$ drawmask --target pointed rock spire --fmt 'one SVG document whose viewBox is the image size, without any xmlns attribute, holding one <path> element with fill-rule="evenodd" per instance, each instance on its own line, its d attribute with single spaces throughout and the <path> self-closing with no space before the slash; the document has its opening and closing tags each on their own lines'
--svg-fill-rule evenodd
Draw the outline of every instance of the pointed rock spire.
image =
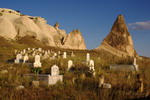
<svg viewBox="0 0 150 100">
<path fill-rule="evenodd" d="M 135 56 L 136 53 L 134 49 L 132 37 L 131 36 L 126 25 L 123 15 L 119 15 L 113 25 L 110 32 L 106 38 L 104 39 L 102 43 L 97 49 L 103 49 L 108 51 L 116 55 L 121 56 Z"/>
</svg>

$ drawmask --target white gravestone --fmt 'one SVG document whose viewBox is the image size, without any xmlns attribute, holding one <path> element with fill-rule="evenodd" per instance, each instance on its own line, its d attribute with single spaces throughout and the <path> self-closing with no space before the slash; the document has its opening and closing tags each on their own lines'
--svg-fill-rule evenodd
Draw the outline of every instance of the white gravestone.
<svg viewBox="0 0 150 100">
<path fill-rule="evenodd" d="M 88 53 L 87 52 L 86 59 L 86 65 L 89 65 L 90 58 L 90 54 Z"/>
<path fill-rule="evenodd" d="M 36 50 L 34 49 L 36 48 L 32 48 L 32 51 Z"/>
<path fill-rule="evenodd" d="M 24 54 L 23 51 L 19 52 L 23 55 Z"/>
<path fill-rule="evenodd" d="M 86 56 L 86 61 L 90 61 L 90 54 L 88 52 Z"/>
<path fill-rule="evenodd" d="M 136 58 L 134 58 L 134 62 L 133 65 L 135 66 L 135 70 L 138 71 L 139 71 L 138 66 L 136 63 Z"/>
<path fill-rule="evenodd" d="M 136 58 L 134 58 L 134 61 L 133 65 L 136 65 Z"/>
<path fill-rule="evenodd" d="M 89 70 L 91 70 L 95 71 L 94 65 L 94 61 L 92 60 L 90 60 L 89 65 Z"/>
<path fill-rule="evenodd" d="M 57 53 L 54 53 L 55 58 L 57 55 Z"/>
<path fill-rule="evenodd" d="M 67 53 L 65 51 L 63 54 L 63 58 L 66 59 L 67 57 Z"/>
<path fill-rule="evenodd" d="M 38 51 L 41 52 L 42 52 L 42 48 L 38 48 Z"/>
<path fill-rule="evenodd" d="M 40 57 L 41 56 L 37 55 L 35 57 L 34 67 L 41 67 Z"/>
<path fill-rule="evenodd" d="M 16 56 L 15 63 L 20 63 L 21 58 L 22 60 L 22 55 L 21 54 L 17 54 Z"/>
<path fill-rule="evenodd" d="M 30 51 L 30 48 L 28 48 L 28 51 Z"/>
<path fill-rule="evenodd" d="M 25 55 L 23 59 L 23 63 L 24 63 L 29 60 L 29 59 L 28 55 Z"/>
<path fill-rule="evenodd" d="M 24 55 L 26 52 L 25 48 L 23 51 Z"/>
<path fill-rule="evenodd" d="M 70 60 L 68 62 L 68 70 L 73 66 L 73 62 L 74 61 Z"/>
<path fill-rule="evenodd" d="M 51 68 L 51 76 L 55 76 L 59 75 L 59 67 L 55 65 L 54 64 Z"/>
</svg>

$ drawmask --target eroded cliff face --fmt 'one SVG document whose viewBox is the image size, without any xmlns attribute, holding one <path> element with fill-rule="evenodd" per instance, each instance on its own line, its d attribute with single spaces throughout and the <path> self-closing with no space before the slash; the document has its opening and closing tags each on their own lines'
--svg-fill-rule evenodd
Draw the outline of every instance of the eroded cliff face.
<svg viewBox="0 0 150 100">
<path fill-rule="evenodd" d="M 122 56 L 132 56 L 132 57 L 136 55 L 136 51 L 134 49 L 133 41 L 131 36 L 126 25 L 123 15 L 119 15 L 114 23 L 110 32 L 107 37 L 106 37 L 98 48 L 96 48 L 96 50 L 103 49 L 116 55 L 121 57 Z"/>
<path fill-rule="evenodd" d="M 79 34 L 77 33 L 81 33 L 77 31 L 74 31 L 67 35 L 65 30 L 58 29 L 60 28 L 58 26 L 57 28 L 47 24 L 47 22 L 44 18 L 38 17 L 29 16 L 21 14 L 21 13 L 14 10 L 2 8 L 0 8 L 0 36 L 1 36 L 7 39 L 14 39 L 14 40 L 18 38 L 22 38 L 26 36 L 32 36 L 36 39 L 45 44 L 51 46 L 64 48 L 71 49 L 86 49 L 86 47 L 84 43 L 84 40 L 81 34 Z M 75 37 L 72 37 L 71 33 L 72 35 L 73 33 Z M 66 41 L 63 43 L 64 39 Z M 75 35 L 76 32 L 78 35 Z"/>
</svg>

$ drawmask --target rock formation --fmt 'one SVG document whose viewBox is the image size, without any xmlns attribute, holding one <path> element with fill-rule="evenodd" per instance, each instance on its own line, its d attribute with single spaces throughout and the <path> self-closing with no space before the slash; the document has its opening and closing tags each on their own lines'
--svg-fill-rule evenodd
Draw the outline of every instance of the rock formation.
<svg viewBox="0 0 150 100">
<path fill-rule="evenodd" d="M 98 48 L 95 49 L 98 50 L 102 49 L 107 51 L 113 54 L 121 57 L 124 56 L 130 56 L 132 57 L 136 55 L 136 51 L 134 49 L 132 38 L 129 32 L 124 19 L 123 15 L 119 15 L 112 27 L 112 28 L 110 32 L 107 37 L 106 37 Z"/>
<path fill-rule="evenodd" d="M 66 38 L 63 39 L 62 42 L 66 48 L 80 49 L 85 49 L 86 47 L 85 42 L 84 44 L 84 40 L 81 34 L 80 30 L 73 30 L 73 31 L 69 33 L 66 37 Z"/>
<path fill-rule="evenodd" d="M 83 37 L 79 31 L 74 31 L 69 34 L 66 34 L 66 31 L 64 30 L 59 29 L 60 25 L 56 22 L 56 23 L 54 26 L 48 25 L 45 19 L 40 17 L 36 17 L 24 15 L 17 11 L 12 10 L 10 9 L 0 8 L 0 36 L 1 36 L 7 39 L 14 39 L 22 38 L 26 36 L 30 36 L 34 37 L 41 42 L 50 46 L 52 46 L 70 49 L 86 49 L 86 48 Z"/>
</svg>

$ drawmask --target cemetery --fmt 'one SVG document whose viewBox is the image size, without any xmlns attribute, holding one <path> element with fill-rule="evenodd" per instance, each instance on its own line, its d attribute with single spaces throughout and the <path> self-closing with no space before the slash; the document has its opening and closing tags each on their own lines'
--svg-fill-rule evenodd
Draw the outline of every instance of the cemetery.
<svg viewBox="0 0 150 100">
<path fill-rule="evenodd" d="M 138 93 L 131 96 L 137 96 L 142 97 L 147 93 L 145 89 L 146 85 L 145 85 L 147 81 L 143 81 L 143 77 L 145 79 L 141 73 L 142 69 L 141 64 L 143 64 L 142 59 L 134 58 L 127 58 L 129 59 L 115 57 L 109 54 L 109 56 L 105 54 L 101 56 L 94 52 L 89 51 L 85 51 L 81 52 L 73 50 L 58 50 L 38 48 L 25 48 L 21 50 L 14 50 L 11 59 L 13 59 L 13 63 L 8 63 L 7 67 L 3 70 L 0 71 L 1 77 L 8 77 L 9 85 L 3 84 L 12 89 L 11 86 L 14 87 L 14 93 L 18 94 L 21 91 L 31 91 L 37 93 L 37 90 L 41 92 L 45 99 L 46 92 L 45 89 L 48 89 L 49 96 L 51 96 L 47 98 L 53 98 L 52 94 L 56 96 L 58 93 L 62 100 L 68 99 L 68 93 L 69 91 L 72 99 L 76 97 L 76 92 L 83 91 L 83 94 L 87 96 L 86 99 L 90 96 L 85 93 L 89 92 L 91 96 L 91 99 L 95 100 L 95 97 L 113 98 L 114 97 L 120 99 L 122 95 L 128 96 L 129 94 L 125 92 Z M 60 96 L 62 94 L 61 90 L 66 95 L 63 97 Z M 31 92 L 31 94 L 27 93 L 27 95 L 33 95 Z M 52 91 L 57 91 L 56 94 Z M 38 96 L 33 96 L 36 97 L 38 100 Z M 120 90 L 122 92 L 116 92 Z M 18 97 L 22 97 L 19 94 Z M 108 96 L 112 94 L 114 96 Z M 108 94 L 103 94 L 106 93 Z M 82 94 L 77 94 L 80 95 Z"/>
</svg>

